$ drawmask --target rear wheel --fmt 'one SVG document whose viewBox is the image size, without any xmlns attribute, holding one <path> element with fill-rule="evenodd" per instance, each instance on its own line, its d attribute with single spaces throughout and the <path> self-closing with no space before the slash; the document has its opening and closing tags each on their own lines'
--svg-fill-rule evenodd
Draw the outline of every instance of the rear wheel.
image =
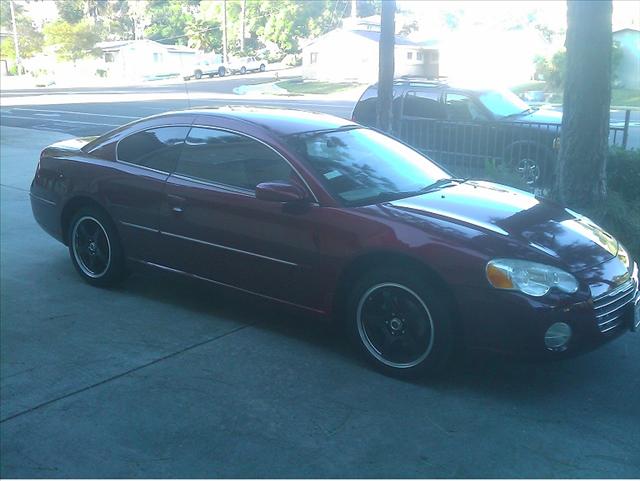
<svg viewBox="0 0 640 481">
<path fill-rule="evenodd" d="M 265 72 L 266 68 L 265 64 L 261 64 L 260 67 L 260 72 Z"/>
<path fill-rule="evenodd" d="M 534 146 L 525 145 L 515 147 L 511 149 L 508 155 L 508 160 L 510 168 L 525 185 L 532 186 L 539 186 L 544 180 L 548 163 L 548 159 L 540 149 Z"/>
<path fill-rule="evenodd" d="M 126 273 L 123 251 L 116 230 L 108 216 L 99 209 L 92 207 L 83 207 L 73 217 L 70 223 L 68 237 L 69 250 L 72 262 L 74 266 L 83 279 L 92 285 L 101 286 L 111 286 L 123 279 Z"/>
<path fill-rule="evenodd" d="M 352 339 L 363 355 L 378 369 L 388 374 L 403 377 L 414 377 L 437 373 L 443 370 L 450 356 L 453 346 L 453 329 L 449 311 L 439 292 L 420 276 L 414 275 L 403 269 L 388 268 L 368 272 L 362 276 L 353 289 L 348 304 L 348 327 Z"/>
<path fill-rule="evenodd" d="M 223 67 L 219 67 L 218 72 L 219 77 L 224 77 L 226 74 L 226 69 Z"/>
<path fill-rule="evenodd" d="M 242 75 L 246 74 L 247 70 L 246 67 L 242 66 L 244 67 L 241 67 L 240 71 L 240 75 L 241 73 Z"/>
</svg>

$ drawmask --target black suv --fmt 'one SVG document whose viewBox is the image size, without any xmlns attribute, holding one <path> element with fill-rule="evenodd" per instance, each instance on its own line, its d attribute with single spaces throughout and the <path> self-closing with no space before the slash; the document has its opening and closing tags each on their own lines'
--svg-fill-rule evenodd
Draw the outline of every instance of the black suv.
<svg viewBox="0 0 640 481">
<path fill-rule="evenodd" d="M 556 157 L 555 148 L 563 116 L 560 112 L 532 108 L 509 90 L 460 88 L 441 82 L 403 78 L 394 81 L 393 106 L 393 135 L 424 152 L 431 158 L 446 166 L 459 175 L 473 175 L 484 172 L 487 165 L 505 165 L 515 170 L 527 184 L 537 184 L 550 170 L 551 163 Z M 376 126 L 377 85 L 371 85 L 362 95 L 355 107 L 351 118 L 364 125 Z"/>
</svg>

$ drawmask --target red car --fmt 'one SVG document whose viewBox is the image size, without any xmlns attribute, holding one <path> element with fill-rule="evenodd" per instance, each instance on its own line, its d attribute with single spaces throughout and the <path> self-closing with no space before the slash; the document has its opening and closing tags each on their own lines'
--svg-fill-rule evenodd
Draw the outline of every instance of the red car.
<svg viewBox="0 0 640 481">
<path fill-rule="evenodd" d="M 556 204 L 504 186 L 486 182 L 457 179 L 412 148 L 378 132 L 332 116 L 289 110 L 249 108 L 218 108 L 167 113 L 132 123 L 97 138 L 59 142 L 43 150 L 31 188 L 32 210 L 41 227 L 67 246 L 77 272 L 92 285 L 107 286 L 121 280 L 130 269 L 143 265 L 196 278 L 344 321 L 347 330 L 363 354 L 383 371 L 399 375 L 414 375 L 441 370 L 457 342 L 472 348 L 556 358 L 589 350 L 639 326 L 638 267 L 617 241 L 586 218 Z"/>
</svg>

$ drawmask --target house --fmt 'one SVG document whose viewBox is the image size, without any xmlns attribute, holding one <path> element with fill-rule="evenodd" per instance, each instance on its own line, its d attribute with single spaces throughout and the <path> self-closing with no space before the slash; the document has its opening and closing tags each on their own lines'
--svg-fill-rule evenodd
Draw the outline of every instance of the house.
<svg viewBox="0 0 640 481">
<path fill-rule="evenodd" d="M 636 28 L 625 28 L 613 32 L 613 40 L 618 43 L 622 52 L 622 58 L 614 73 L 616 77 L 616 83 L 621 87 L 629 89 L 640 89 L 640 31 Z"/>
<path fill-rule="evenodd" d="M 141 79 L 147 79 L 176 76 L 185 70 L 185 66 L 193 64 L 199 52 L 188 47 L 177 45 L 167 45 L 144 39 L 145 40 L 111 41 L 98 43 L 96 47 L 100 50 L 107 76 L 112 78 Z"/>
<path fill-rule="evenodd" d="M 367 82 L 375 82 L 378 77 L 378 67 L 380 32 L 379 25 L 364 24 L 359 23 L 349 28 L 336 29 L 309 42 L 302 47 L 303 61 L 303 73 L 306 78 L 329 80 L 341 80 Z M 414 76 L 436 78 L 439 74 L 439 51 L 433 42 L 416 42 L 401 36 L 395 35 L 395 76 Z"/>
</svg>

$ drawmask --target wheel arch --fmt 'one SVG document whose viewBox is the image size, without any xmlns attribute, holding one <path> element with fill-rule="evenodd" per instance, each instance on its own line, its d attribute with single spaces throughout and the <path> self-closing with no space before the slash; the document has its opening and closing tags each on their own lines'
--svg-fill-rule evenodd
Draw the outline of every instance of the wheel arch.
<svg viewBox="0 0 640 481">
<path fill-rule="evenodd" d="M 108 218 L 112 220 L 111 216 L 105 208 L 96 200 L 88 195 L 78 195 L 68 199 L 62 210 L 60 218 L 63 244 L 68 245 L 69 240 L 68 237 L 68 233 L 71 221 L 75 213 L 81 208 L 89 206 L 97 209 L 104 213 Z"/>
<path fill-rule="evenodd" d="M 453 317 L 456 318 L 458 308 L 453 291 L 438 272 L 421 259 L 404 253 L 385 250 L 380 250 L 360 255 L 350 261 L 340 272 L 331 308 L 332 318 L 339 323 L 344 320 L 350 286 L 367 271 L 376 268 L 382 268 L 386 266 L 395 268 L 400 267 L 420 276 L 426 276 L 430 285 L 437 289 L 444 298 L 447 304 L 452 310 Z"/>
</svg>

